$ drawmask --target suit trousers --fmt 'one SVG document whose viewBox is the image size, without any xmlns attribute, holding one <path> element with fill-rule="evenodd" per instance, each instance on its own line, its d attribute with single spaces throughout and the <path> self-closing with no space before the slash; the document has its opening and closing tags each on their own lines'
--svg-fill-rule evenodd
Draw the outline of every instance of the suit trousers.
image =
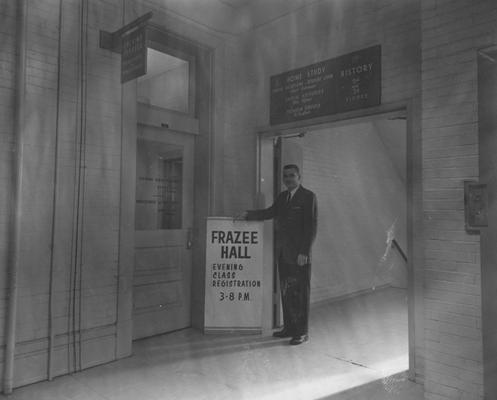
<svg viewBox="0 0 497 400">
<path fill-rule="evenodd" d="M 308 333 L 309 306 L 310 300 L 310 281 L 311 265 L 309 264 L 302 266 L 284 262 L 280 257 L 278 265 L 278 270 L 280 281 L 280 285 L 283 311 L 284 327 L 292 336 L 300 336 Z"/>
</svg>

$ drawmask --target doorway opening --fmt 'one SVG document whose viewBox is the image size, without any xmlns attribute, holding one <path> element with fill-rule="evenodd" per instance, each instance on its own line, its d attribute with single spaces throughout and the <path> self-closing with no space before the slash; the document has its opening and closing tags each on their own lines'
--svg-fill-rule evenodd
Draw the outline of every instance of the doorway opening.
<svg viewBox="0 0 497 400">
<path fill-rule="evenodd" d="M 412 376 L 413 339 L 412 291 L 408 289 L 412 282 L 410 202 L 411 184 L 408 166 L 409 152 L 406 112 L 320 125 L 288 131 L 268 132 L 261 135 L 259 153 L 259 196 L 267 207 L 281 190 L 285 190 L 281 182 L 282 167 L 287 164 L 296 164 L 302 169 L 302 185 L 316 193 L 318 205 L 318 231 L 312 254 L 310 333 L 311 339 L 320 343 L 320 348 L 330 349 L 330 356 L 377 371 L 382 379 L 401 372 Z M 273 328 L 281 327 L 282 319 L 276 266 L 274 262 Z M 367 383 L 367 379 L 359 382 L 351 380 L 351 387 Z"/>
</svg>

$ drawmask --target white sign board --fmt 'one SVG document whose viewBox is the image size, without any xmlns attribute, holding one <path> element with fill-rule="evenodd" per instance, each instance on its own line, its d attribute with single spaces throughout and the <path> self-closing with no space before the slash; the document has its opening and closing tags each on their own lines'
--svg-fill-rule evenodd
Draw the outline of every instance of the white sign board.
<svg viewBox="0 0 497 400">
<path fill-rule="evenodd" d="M 263 223 L 255 221 L 235 221 L 231 218 L 221 217 L 209 217 L 207 221 L 205 304 L 205 319 L 204 328 L 206 332 L 213 331 L 261 331 L 262 323 L 263 290 L 262 286 L 263 268 Z"/>
</svg>

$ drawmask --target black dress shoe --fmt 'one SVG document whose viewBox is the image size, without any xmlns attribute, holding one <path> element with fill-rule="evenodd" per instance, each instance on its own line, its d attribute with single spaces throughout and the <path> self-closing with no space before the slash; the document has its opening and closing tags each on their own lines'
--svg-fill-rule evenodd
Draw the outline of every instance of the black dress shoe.
<svg viewBox="0 0 497 400">
<path fill-rule="evenodd" d="M 282 330 L 274 332 L 272 336 L 275 337 L 280 338 L 284 338 L 293 337 L 293 336 L 290 332 L 285 329 Z"/>
<path fill-rule="evenodd" d="M 291 341 L 288 343 L 291 345 L 298 345 L 307 342 L 309 339 L 308 335 L 306 334 L 298 336 L 296 336 L 292 337 Z"/>
</svg>

